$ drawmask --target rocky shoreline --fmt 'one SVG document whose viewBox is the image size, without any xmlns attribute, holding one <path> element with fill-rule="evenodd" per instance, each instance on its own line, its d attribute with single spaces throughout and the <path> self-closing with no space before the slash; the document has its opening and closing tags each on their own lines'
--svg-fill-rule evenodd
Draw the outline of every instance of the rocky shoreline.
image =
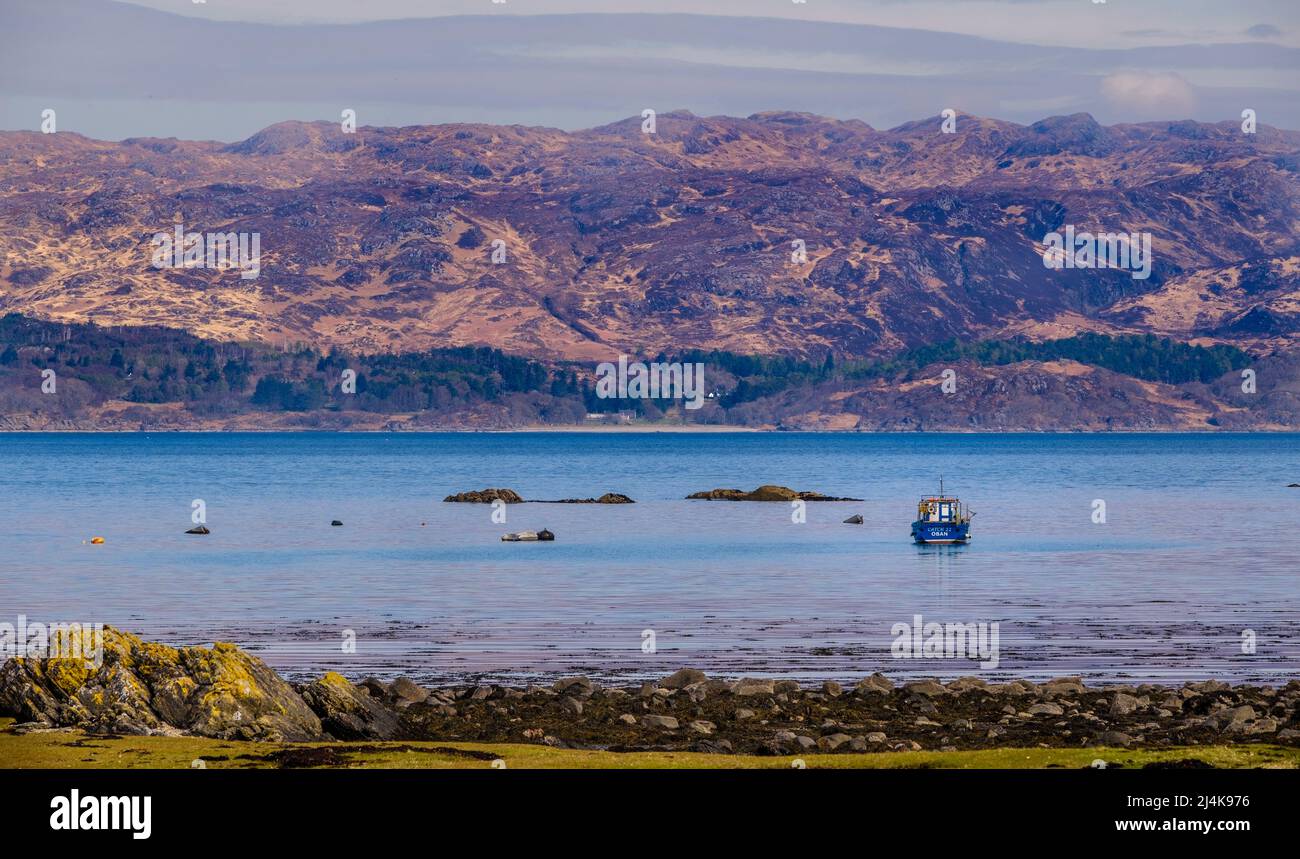
<svg viewBox="0 0 1300 859">
<path fill-rule="evenodd" d="M 791 680 L 713 678 L 685 668 L 659 680 L 629 687 L 606 687 L 583 676 L 525 687 L 466 684 L 430 690 L 402 677 L 390 683 L 370 678 L 355 684 L 333 671 L 310 683 L 290 684 L 255 657 L 230 644 L 177 649 L 107 627 L 103 663 L 96 669 L 72 659 L 10 659 L 0 669 L 0 715 L 16 718 L 15 732 L 74 727 L 98 734 L 181 735 L 272 741 L 426 740 L 533 743 L 563 748 L 617 751 L 682 751 L 770 755 L 812 753 L 975 750 L 1014 747 L 1075 748 L 1092 746 L 1147 748 L 1216 744 L 1267 743 L 1300 747 L 1300 679 L 1279 687 L 1237 685 L 1211 680 L 1174 687 L 1158 685 L 1087 687 L 1077 677 L 992 684 L 972 676 L 944 683 L 928 679 L 897 684 L 879 672 L 849 687 L 830 680 L 810 687 Z"/>
</svg>

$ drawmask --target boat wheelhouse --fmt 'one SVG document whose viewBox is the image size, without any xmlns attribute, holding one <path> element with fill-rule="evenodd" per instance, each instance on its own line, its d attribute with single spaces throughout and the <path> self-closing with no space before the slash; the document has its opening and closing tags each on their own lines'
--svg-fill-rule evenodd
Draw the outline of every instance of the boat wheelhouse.
<svg viewBox="0 0 1300 859">
<path fill-rule="evenodd" d="M 912 524 L 912 537 L 917 544 L 949 544 L 966 543 L 971 540 L 970 527 L 971 518 L 974 514 L 955 497 L 944 495 L 941 481 L 939 495 L 922 497 L 918 504 L 917 517 Z"/>
</svg>

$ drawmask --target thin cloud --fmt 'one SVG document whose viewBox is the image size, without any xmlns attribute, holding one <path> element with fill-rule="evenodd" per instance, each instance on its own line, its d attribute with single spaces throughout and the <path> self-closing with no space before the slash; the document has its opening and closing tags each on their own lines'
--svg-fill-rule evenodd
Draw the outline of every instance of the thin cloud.
<svg viewBox="0 0 1300 859">
<path fill-rule="evenodd" d="M 1169 118 L 1184 118 L 1194 114 L 1197 103 L 1196 92 L 1190 83 L 1180 75 L 1172 72 L 1158 73 L 1135 71 L 1126 71 L 1109 75 L 1102 80 L 1100 89 L 1103 97 L 1123 114 L 1138 116 L 1148 115 L 1155 110 L 1160 110 Z"/>
<path fill-rule="evenodd" d="M 1250 37 L 1262 39 L 1273 39 L 1282 37 L 1282 31 L 1277 27 L 1271 24 L 1260 23 L 1248 28 L 1244 33 Z"/>
</svg>

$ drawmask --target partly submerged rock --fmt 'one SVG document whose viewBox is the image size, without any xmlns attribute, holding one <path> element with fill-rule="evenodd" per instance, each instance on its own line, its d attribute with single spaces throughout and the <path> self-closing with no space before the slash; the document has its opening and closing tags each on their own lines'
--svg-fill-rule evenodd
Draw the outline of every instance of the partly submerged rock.
<svg viewBox="0 0 1300 859">
<path fill-rule="evenodd" d="M 811 501 L 859 501 L 863 499 L 833 497 L 810 491 L 800 492 L 782 486 L 772 485 L 763 485 L 750 492 L 734 489 L 721 488 L 697 493 L 687 496 L 687 500 L 765 501 L 783 501 L 787 502 L 796 500 Z"/>
<path fill-rule="evenodd" d="M 546 528 L 536 532 L 530 531 L 525 531 L 510 533 L 502 536 L 501 540 L 507 542 L 547 542 L 555 540 L 555 535 Z"/>
<path fill-rule="evenodd" d="M 58 658 L 11 658 L 0 669 L 0 713 L 52 726 L 72 726 L 99 733 L 164 734 L 189 733 L 224 739 L 308 741 L 322 738 L 321 722 L 292 687 L 260 660 L 227 643 L 217 643 L 210 649 L 198 647 L 175 648 L 143 640 L 106 625 L 102 639 L 102 659 Z"/>
<path fill-rule="evenodd" d="M 537 502 L 540 503 L 571 504 L 631 504 L 636 502 L 628 496 L 618 493 L 608 492 L 598 498 L 576 499 L 564 499 L 556 501 Z"/>
<path fill-rule="evenodd" d="M 338 527 L 343 526 L 343 521 L 335 519 L 331 521 L 331 527 Z"/>
<path fill-rule="evenodd" d="M 843 524 L 850 524 L 859 525 L 864 524 L 864 518 L 860 514 L 856 514 L 844 520 L 843 519 Z"/>
<path fill-rule="evenodd" d="M 448 496 L 444 499 L 444 503 L 491 503 L 498 500 L 508 504 L 524 503 L 524 499 L 517 493 L 510 489 L 502 488 L 489 488 L 479 491 L 469 491 Z"/>
<path fill-rule="evenodd" d="M 798 498 L 798 493 L 785 487 L 773 486 L 762 486 L 751 492 L 747 492 L 737 489 L 722 488 L 694 493 L 687 496 L 687 500 L 716 500 L 739 501 L 790 501 Z"/>
<path fill-rule="evenodd" d="M 193 528 L 189 529 L 184 533 L 195 535 L 206 535 L 210 534 L 210 530 L 205 525 L 199 525 Z"/>
</svg>

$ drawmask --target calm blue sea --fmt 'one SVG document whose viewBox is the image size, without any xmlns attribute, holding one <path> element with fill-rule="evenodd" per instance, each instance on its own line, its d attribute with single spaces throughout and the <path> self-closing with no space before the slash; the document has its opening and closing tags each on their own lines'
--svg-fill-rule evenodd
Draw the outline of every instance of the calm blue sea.
<svg viewBox="0 0 1300 859">
<path fill-rule="evenodd" d="M 352 676 L 406 674 L 428 682 L 472 676 L 517 680 L 580 672 L 607 677 L 648 677 L 690 665 L 718 674 L 850 679 L 881 670 L 893 676 L 1045 677 L 1070 674 L 1117 682 L 1215 677 L 1277 681 L 1300 676 L 1300 488 L 1300 435 L 555 434 L 212 434 L 0 434 L 0 620 L 107 622 L 171 644 L 237 641 L 292 677 L 311 675 L 328 666 Z M 966 659 L 894 659 L 891 628 L 920 614 L 925 622 L 999 624 L 999 665 L 989 671 Z M 940 478 L 977 512 L 970 546 L 917 548 L 908 538 L 918 496 L 938 490 Z M 788 504 L 685 501 L 690 492 L 718 487 L 752 488 L 764 482 L 865 499 L 861 503 L 811 503 L 801 524 Z M 493 523 L 489 506 L 444 504 L 446 494 L 494 486 L 511 487 L 527 498 L 593 497 L 613 490 L 637 499 L 629 506 L 512 505 L 506 524 Z M 502 544 L 503 532 L 546 527 L 557 533 L 554 544 Z M 193 500 L 203 500 L 211 536 L 187 536 Z M 1245 630 L 1254 631 L 1255 653 L 1242 652 Z M 1105 524 L 1094 523 L 1095 500 L 1105 502 Z M 356 634 L 356 653 L 344 652 L 346 630 Z M 840 524 L 855 512 L 866 517 L 863 526 Z"/>
</svg>

